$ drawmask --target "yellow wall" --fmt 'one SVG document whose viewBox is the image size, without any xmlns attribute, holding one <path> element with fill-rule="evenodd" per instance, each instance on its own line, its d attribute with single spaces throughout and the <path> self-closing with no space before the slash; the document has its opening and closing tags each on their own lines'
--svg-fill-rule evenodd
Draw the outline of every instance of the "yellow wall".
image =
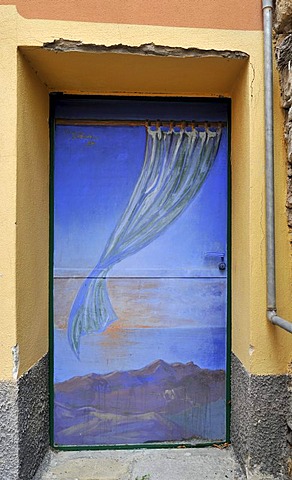
<svg viewBox="0 0 292 480">
<path fill-rule="evenodd" d="M 5 119 L 4 125 L 11 141 L 6 145 L 9 162 L 5 167 L 1 189 L 5 185 L 10 193 L 5 220 L 7 227 L 3 240 L 10 252 L 9 260 L 4 254 L 8 275 L 1 293 L 4 299 L 4 327 L 0 330 L 5 334 L 1 378 L 9 378 L 11 370 L 11 347 L 18 341 L 20 353 L 20 374 L 24 372 L 47 351 L 48 199 L 48 90 L 86 93 L 151 94 L 215 96 L 222 95 L 232 97 L 232 292 L 233 350 L 248 370 L 256 374 L 270 374 L 285 373 L 291 358 L 289 334 L 269 324 L 266 319 L 264 169 L 264 130 L 262 32 L 150 26 L 106 24 L 23 19 L 12 6 L 0 6 L 0 17 L 10 17 L 10 23 L 6 35 L 11 45 L 2 42 L 7 78 L 1 118 Z M 42 44 L 59 38 L 103 45 L 123 44 L 136 46 L 151 42 L 160 45 L 222 50 L 239 50 L 249 54 L 249 61 L 223 59 L 212 57 L 208 59 L 160 58 L 151 56 L 99 53 L 57 53 L 44 50 Z M 286 182 L 285 155 L 282 139 L 282 120 L 277 87 L 275 109 L 277 166 L 276 170 L 277 248 L 278 307 L 280 314 L 292 319 L 291 296 L 291 268 L 285 205 Z M 15 206 L 20 225 L 15 246 Z M 20 48 L 17 75 L 16 70 L 16 47 Z M 16 157 L 18 178 L 16 184 Z M 15 277 L 15 261 L 18 266 Z M 15 313 L 15 297 L 18 301 Z M 16 138 L 18 147 L 16 156 Z"/>
<path fill-rule="evenodd" d="M 15 260 L 16 246 L 16 161 L 17 157 L 16 146 L 17 127 L 16 123 L 17 115 L 17 97 L 16 42 L 16 12 L 10 9 L 1 11 L 1 25 L 0 34 L 1 44 L 5 43 L 5 49 L 1 49 L 1 66 L 0 71 L 1 93 L 1 121 L 0 176 L 1 180 L 0 185 L 1 198 L 0 207 L 0 252 L 1 257 L 0 286 L 0 303 L 1 307 L 0 322 L 0 378 L 12 378 L 13 362 L 12 349 L 16 344 L 16 301 L 15 274 L 16 264 Z"/>
<path fill-rule="evenodd" d="M 251 305 L 250 262 L 250 208 L 249 197 L 246 193 L 250 191 L 250 162 L 246 159 L 250 159 L 250 139 L 251 135 L 250 114 L 250 63 L 248 63 L 233 86 L 231 94 L 232 98 L 231 137 L 232 141 L 231 150 L 231 188 L 232 210 L 231 219 L 232 275 L 232 286 L 231 290 L 232 300 L 232 349 L 248 369 L 249 366 L 249 351 L 251 320 L 250 311 Z"/>
<path fill-rule="evenodd" d="M 19 52 L 18 58 L 17 105 L 17 221 L 17 239 L 16 276 L 17 340 L 19 346 L 20 358 L 19 373 L 23 373 L 48 350 L 48 298 L 49 232 L 49 154 L 49 133 L 48 129 L 49 107 L 48 91 Z"/>
</svg>

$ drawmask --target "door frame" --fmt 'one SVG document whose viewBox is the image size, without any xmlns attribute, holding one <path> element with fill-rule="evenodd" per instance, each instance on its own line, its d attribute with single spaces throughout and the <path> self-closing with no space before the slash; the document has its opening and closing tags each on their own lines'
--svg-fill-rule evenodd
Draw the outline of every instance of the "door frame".
<svg viewBox="0 0 292 480">
<path fill-rule="evenodd" d="M 146 448 L 148 449 L 167 448 L 199 448 L 230 443 L 231 405 L 231 314 L 232 310 L 231 305 L 231 219 L 232 209 L 231 194 L 231 98 L 217 98 L 186 96 L 182 97 L 163 96 L 103 95 L 78 95 L 64 94 L 61 92 L 52 92 L 50 96 L 49 130 L 50 146 L 49 200 L 49 392 L 50 412 L 49 427 L 50 445 L 55 449 L 62 451 L 105 450 L 130 450 Z M 115 445 L 95 445 L 59 446 L 54 443 L 54 330 L 54 307 L 53 296 L 54 274 L 53 270 L 54 252 L 54 168 L 55 112 L 56 106 L 61 99 L 73 100 L 96 100 L 100 99 L 131 100 L 153 100 L 169 102 L 178 100 L 184 102 L 189 100 L 213 104 L 225 104 L 227 109 L 227 135 L 228 147 L 227 170 L 227 230 L 226 234 L 227 242 L 227 250 L 226 254 L 227 264 L 227 295 L 226 318 L 227 326 L 226 337 L 226 441 L 189 444 L 186 442 L 161 442 Z"/>
</svg>

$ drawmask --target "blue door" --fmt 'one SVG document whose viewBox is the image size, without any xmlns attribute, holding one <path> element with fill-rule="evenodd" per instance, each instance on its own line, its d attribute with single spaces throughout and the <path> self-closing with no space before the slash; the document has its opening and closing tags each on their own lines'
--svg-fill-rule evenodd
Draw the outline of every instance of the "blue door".
<svg viewBox="0 0 292 480">
<path fill-rule="evenodd" d="M 187 100 L 92 98 L 72 98 L 64 96 L 56 99 L 53 131 L 54 143 L 53 190 L 53 319 L 53 378 L 54 444 L 60 446 L 83 446 L 159 444 L 199 444 L 226 440 L 226 367 L 228 359 L 227 344 L 227 194 L 228 136 L 227 129 L 228 107 L 227 103 Z"/>
</svg>

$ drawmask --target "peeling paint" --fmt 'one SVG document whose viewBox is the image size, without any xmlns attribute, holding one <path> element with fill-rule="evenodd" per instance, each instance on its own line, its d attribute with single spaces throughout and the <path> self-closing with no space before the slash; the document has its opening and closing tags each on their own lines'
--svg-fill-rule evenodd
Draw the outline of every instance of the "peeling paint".
<svg viewBox="0 0 292 480">
<path fill-rule="evenodd" d="M 249 350 L 249 355 L 252 356 L 255 350 L 255 347 L 251 344 L 250 343 Z"/>
<path fill-rule="evenodd" d="M 18 376 L 19 366 L 19 346 L 17 343 L 16 345 L 12 347 L 13 365 L 12 375 L 14 380 L 17 380 Z"/>
<path fill-rule="evenodd" d="M 242 60 L 249 58 L 248 54 L 242 51 L 220 50 L 216 50 L 212 49 L 206 50 L 193 47 L 187 48 L 156 45 L 154 43 L 142 44 L 139 46 L 132 46 L 120 44 L 107 46 L 106 45 L 86 44 L 81 41 L 67 40 L 61 38 L 52 42 L 47 42 L 43 44 L 43 48 L 50 51 L 67 53 L 70 52 L 105 53 L 128 54 L 158 56 L 180 57 L 182 58 L 191 57 L 217 57 Z"/>
</svg>

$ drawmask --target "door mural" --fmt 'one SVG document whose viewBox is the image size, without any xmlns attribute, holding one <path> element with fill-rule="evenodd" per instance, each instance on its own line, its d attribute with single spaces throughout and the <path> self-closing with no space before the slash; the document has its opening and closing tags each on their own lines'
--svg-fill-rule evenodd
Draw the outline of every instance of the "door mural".
<svg viewBox="0 0 292 480">
<path fill-rule="evenodd" d="M 173 106 L 180 118 L 183 113 L 186 121 L 164 121 L 127 120 L 126 114 L 117 113 L 114 120 L 88 120 L 60 119 L 55 123 L 54 142 L 54 282 L 53 293 L 54 315 L 54 441 L 56 445 L 115 445 L 166 442 L 200 443 L 225 440 L 226 382 L 226 294 L 227 170 L 227 135 L 225 122 L 200 123 L 202 106 L 194 104 L 192 114 L 199 123 L 191 122 L 179 102 Z M 216 106 L 209 104 L 208 109 L 216 112 Z M 163 118 L 163 104 L 158 102 Z"/>
</svg>

